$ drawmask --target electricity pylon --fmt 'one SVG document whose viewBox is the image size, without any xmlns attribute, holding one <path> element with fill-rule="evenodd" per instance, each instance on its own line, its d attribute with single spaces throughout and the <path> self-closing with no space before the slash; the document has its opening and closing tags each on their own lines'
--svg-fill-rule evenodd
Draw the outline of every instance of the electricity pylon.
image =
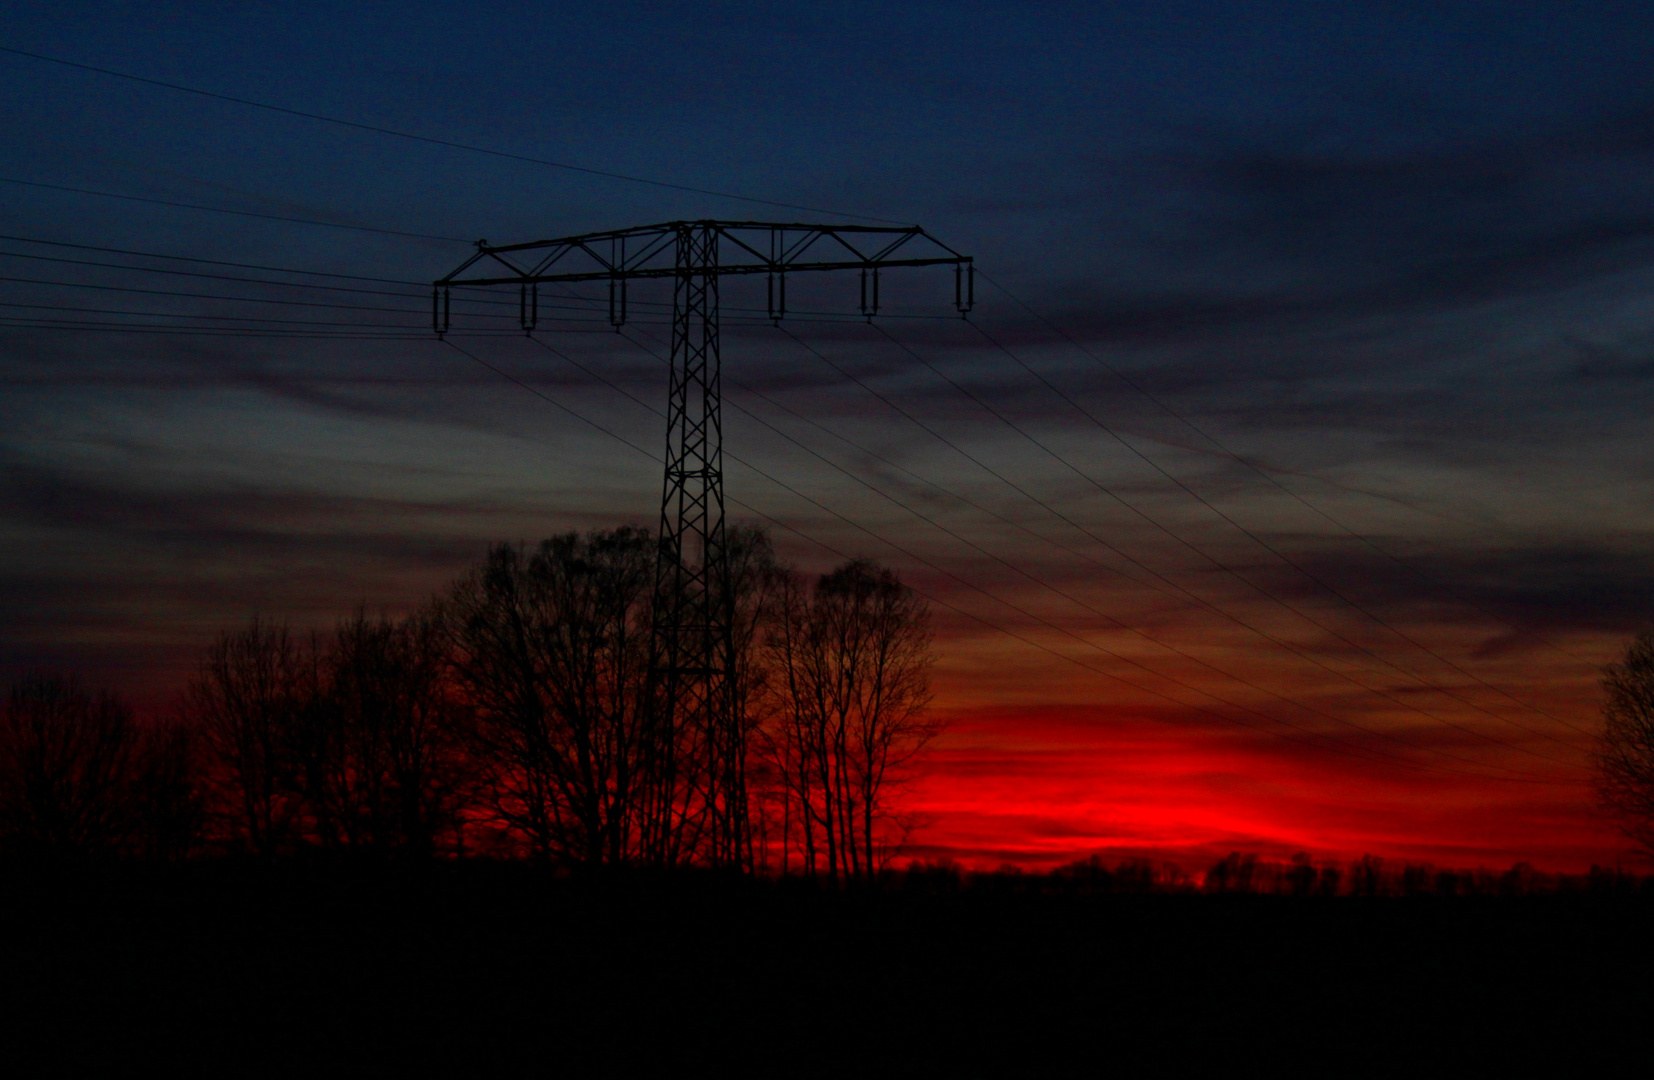
<svg viewBox="0 0 1654 1080">
<path fill-rule="evenodd" d="M 786 277 L 795 273 L 855 270 L 861 274 L 860 312 L 870 320 L 879 310 L 880 272 L 894 267 L 953 266 L 956 310 L 966 316 L 974 303 L 974 263 L 915 227 L 878 227 L 697 219 L 504 246 L 478 241 L 476 253 L 433 286 L 433 324 L 439 337 L 449 329 L 452 287 L 517 285 L 522 329 L 531 333 L 538 319 L 538 287 L 548 283 L 607 282 L 609 321 L 618 330 L 626 321 L 629 282 L 670 278 L 673 283 L 671 358 L 652 661 L 670 736 L 659 740 L 652 790 L 667 793 L 657 806 L 644 808 L 646 848 L 661 863 L 674 863 L 699 849 L 715 865 L 741 865 L 748 857 L 743 739 L 733 705 L 733 592 L 729 579 L 722 472 L 721 381 L 719 282 L 722 275 L 766 275 L 767 313 L 777 324 L 786 314 Z M 679 777 L 682 739 L 699 740 L 704 776 Z"/>
</svg>

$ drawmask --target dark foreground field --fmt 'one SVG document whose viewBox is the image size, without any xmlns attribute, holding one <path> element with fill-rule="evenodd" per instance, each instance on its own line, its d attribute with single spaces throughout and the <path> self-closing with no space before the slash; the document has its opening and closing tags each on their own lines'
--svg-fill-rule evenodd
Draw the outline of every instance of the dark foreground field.
<svg viewBox="0 0 1654 1080">
<path fill-rule="evenodd" d="M 1026 1074 L 1038 1060 L 1081 1053 L 1081 1075 L 1179 1072 L 1199 1064 L 1251 1072 L 1433 1074 L 1445 1067 L 1524 1072 L 1556 1059 L 1575 1070 L 1651 1057 L 1654 903 L 1635 895 L 1351 899 L 1180 895 L 1036 895 L 992 888 L 850 894 L 715 879 L 567 881 L 521 866 L 476 863 L 414 871 L 211 865 L 6 872 L 0 906 L 7 1072 L 11 1075 L 170 1072 L 175 1075 L 416 1075 L 705 1073 L 926 1072 Z"/>
</svg>

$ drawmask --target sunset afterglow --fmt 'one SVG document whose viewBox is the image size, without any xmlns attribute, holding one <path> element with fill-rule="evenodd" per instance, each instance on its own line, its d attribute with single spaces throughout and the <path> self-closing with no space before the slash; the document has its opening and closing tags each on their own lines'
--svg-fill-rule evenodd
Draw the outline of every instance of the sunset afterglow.
<svg viewBox="0 0 1654 1080">
<path fill-rule="evenodd" d="M 765 527 L 780 559 L 808 577 L 862 556 L 892 569 L 925 597 L 936 639 L 931 716 L 944 724 L 907 783 L 907 858 L 1041 870 L 1093 856 L 1174 863 L 1193 875 L 1230 852 L 1577 872 L 1634 858 L 1590 791 L 1589 753 L 1600 724 L 1599 671 L 1654 614 L 1648 487 L 1650 112 L 1646 17 L 1443 5 L 1333 5 L 1314 18 L 1281 6 L 1173 5 L 880 11 L 878 35 L 837 8 L 498 12 L 208 11 L 172 23 L 88 7 L 75 17 L 1 16 L 6 114 L 0 327 L 0 674 L 68 670 L 127 695 L 145 717 L 169 717 L 209 645 L 255 616 L 322 636 L 357 609 L 401 616 L 449 589 L 497 543 L 660 522 L 671 282 L 638 280 L 617 333 L 604 281 L 544 288 L 532 337 L 521 330 L 518 292 L 456 291 L 450 337 L 430 332 L 430 287 L 488 238 L 497 244 L 700 218 L 914 224 L 976 262 L 975 307 L 960 319 L 951 267 L 888 268 L 880 311 L 863 315 L 854 272 L 793 275 L 784 319 L 759 275 L 722 284 L 723 464 L 729 521 Z"/>
</svg>

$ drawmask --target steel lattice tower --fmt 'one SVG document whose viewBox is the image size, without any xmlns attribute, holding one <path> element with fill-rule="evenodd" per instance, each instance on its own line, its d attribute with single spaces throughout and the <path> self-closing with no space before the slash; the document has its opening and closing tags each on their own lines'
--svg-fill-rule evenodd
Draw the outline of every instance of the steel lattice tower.
<svg viewBox="0 0 1654 1080">
<path fill-rule="evenodd" d="M 714 863 L 739 862 L 742 837 L 733 824 L 745 816 L 744 774 L 735 758 L 731 677 L 734 665 L 722 468 L 721 365 L 719 322 L 718 234 L 715 230 L 686 224 L 677 232 L 665 460 L 659 535 L 653 644 L 656 666 L 679 736 L 659 742 L 670 753 L 686 740 L 700 745 L 711 774 L 706 785 L 707 837 Z M 661 838 L 669 856 L 676 855 L 676 830 L 668 827 Z M 675 771 L 679 762 L 667 760 L 656 766 Z"/>
<path fill-rule="evenodd" d="M 747 845 L 742 717 L 735 715 L 734 601 L 729 571 L 722 471 L 721 374 L 719 282 L 722 276 L 765 274 L 769 317 L 777 323 L 786 313 L 786 278 L 792 273 L 858 269 L 861 275 L 861 313 L 871 320 L 878 310 L 881 269 L 951 264 L 955 272 L 955 308 L 964 316 L 975 301 L 973 260 L 939 243 L 918 228 L 697 220 L 509 245 L 477 244 L 477 252 L 434 286 L 433 323 L 439 337 L 450 329 L 450 291 L 456 287 L 517 285 L 522 329 L 532 333 L 538 318 L 539 284 L 606 281 L 610 323 L 618 329 L 627 319 L 627 287 L 631 281 L 671 278 L 673 295 L 669 393 L 652 645 L 660 706 L 653 754 L 646 764 L 656 779 L 649 790 L 668 793 L 644 812 L 645 846 L 654 860 L 667 865 L 698 854 L 714 864 L 741 865 Z M 700 763 L 691 776 L 687 760 Z"/>
</svg>

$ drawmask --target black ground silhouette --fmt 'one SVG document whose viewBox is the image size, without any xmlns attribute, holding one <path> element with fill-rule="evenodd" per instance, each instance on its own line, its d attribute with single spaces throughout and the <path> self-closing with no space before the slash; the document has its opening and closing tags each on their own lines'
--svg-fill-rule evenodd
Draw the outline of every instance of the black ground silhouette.
<svg viewBox="0 0 1654 1080">
<path fill-rule="evenodd" d="M 170 1075 L 482 1075 L 528 1068 L 547 1073 L 740 1072 L 1030 1071 L 1036 1061 L 1079 1055 L 1085 1072 L 1177 1072 L 1194 1065 L 1353 1074 L 1522 1069 L 1546 1060 L 1599 1068 L 1643 1050 L 1654 942 L 1654 903 L 1637 891 L 1496 897 L 1294 897 L 1249 895 L 1091 895 L 947 883 L 857 893 L 703 875 L 567 879 L 528 865 L 477 862 L 411 868 L 208 862 L 180 866 L 7 870 L 0 908 L 8 1059 L 33 1075 L 165 1070 Z"/>
</svg>

